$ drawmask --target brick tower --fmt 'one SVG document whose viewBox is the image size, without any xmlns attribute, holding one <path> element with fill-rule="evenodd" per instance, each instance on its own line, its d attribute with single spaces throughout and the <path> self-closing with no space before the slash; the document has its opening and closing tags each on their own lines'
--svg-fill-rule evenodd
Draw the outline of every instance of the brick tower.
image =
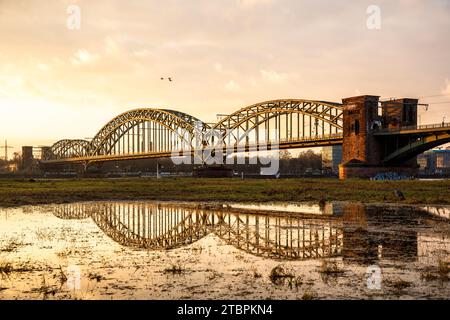
<svg viewBox="0 0 450 320">
<path fill-rule="evenodd" d="M 373 177 L 379 173 L 395 172 L 402 175 L 410 176 L 415 175 L 417 167 L 416 158 L 394 165 L 385 166 L 382 162 L 385 156 L 391 152 L 390 148 L 395 148 L 395 145 L 384 139 L 373 134 L 379 129 L 384 128 L 395 129 L 407 126 L 415 126 L 417 123 L 417 105 L 418 101 L 415 99 L 400 99 L 383 102 L 381 105 L 382 114 L 379 116 L 379 96 L 365 95 L 343 99 L 343 162 L 339 167 L 339 176 L 341 179 L 350 178 L 368 178 Z"/>
</svg>

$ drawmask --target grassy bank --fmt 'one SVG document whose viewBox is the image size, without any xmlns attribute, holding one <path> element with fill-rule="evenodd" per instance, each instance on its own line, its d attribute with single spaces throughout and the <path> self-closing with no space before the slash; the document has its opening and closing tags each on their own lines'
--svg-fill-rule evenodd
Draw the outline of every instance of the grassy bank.
<svg viewBox="0 0 450 320">
<path fill-rule="evenodd" d="M 0 180 L 0 206 L 6 207 L 22 205 L 58 203 L 99 200 L 167 200 L 190 201 L 230 201 L 259 202 L 274 201 L 317 202 L 323 199 L 331 201 L 389 202 L 411 204 L 450 204 L 450 180 L 436 181 L 377 181 L 355 180 L 340 181 L 336 179 L 286 179 L 274 180 L 252 179 L 247 180 L 227 179 L 166 178 L 161 180 L 151 179 L 109 179 L 55 180 L 32 181 L 26 180 Z M 406 199 L 401 201 L 394 194 L 393 189 L 398 189 L 402 191 Z"/>
</svg>

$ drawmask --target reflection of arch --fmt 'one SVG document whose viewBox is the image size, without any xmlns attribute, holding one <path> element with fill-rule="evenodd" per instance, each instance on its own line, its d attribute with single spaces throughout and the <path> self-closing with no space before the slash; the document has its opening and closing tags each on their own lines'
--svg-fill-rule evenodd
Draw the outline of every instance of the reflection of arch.
<svg viewBox="0 0 450 320">
<path fill-rule="evenodd" d="M 77 220 L 86 219 L 92 216 L 90 212 L 84 204 L 62 204 L 64 205 L 59 205 L 55 206 L 52 210 L 53 214 L 58 218 L 64 220 Z"/>
<path fill-rule="evenodd" d="M 64 139 L 66 140 L 61 140 L 55 143 L 47 152 L 44 156 L 45 159 L 60 159 L 74 157 L 82 157 L 86 156 L 89 146 L 89 142 L 85 140 L 74 140 Z"/>
<path fill-rule="evenodd" d="M 93 211 L 92 219 L 100 228 L 104 232 L 113 240 L 123 245 L 136 248 L 157 249 L 172 249 L 188 245 L 202 238 L 211 232 L 210 227 L 207 222 L 207 217 L 200 216 L 191 210 L 182 209 L 177 210 L 173 207 L 150 206 L 143 204 L 133 204 L 126 206 L 114 204 L 106 204 Z M 117 215 L 121 215 L 126 219 L 121 219 Z M 172 225 L 166 225 L 169 220 Z"/>
<path fill-rule="evenodd" d="M 248 253 L 273 259 L 304 259 L 333 256 L 340 253 L 343 244 L 341 223 L 335 219 L 306 218 L 298 216 L 276 216 L 261 214 L 236 212 L 226 209 L 201 209 L 194 207 L 182 207 L 171 204 L 137 203 L 120 204 L 122 203 L 100 204 L 91 203 L 83 205 L 99 228 L 115 241 L 123 245 L 137 248 L 158 249 L 171 249 L 181 247 L 192 243 L 211 233 L 215 234 L 229 244 Z M 56 206 L 55 211 L 68 211 L 70 206 Z M 68 216 L 58 212 L 57 216 Z"/>
</svg>

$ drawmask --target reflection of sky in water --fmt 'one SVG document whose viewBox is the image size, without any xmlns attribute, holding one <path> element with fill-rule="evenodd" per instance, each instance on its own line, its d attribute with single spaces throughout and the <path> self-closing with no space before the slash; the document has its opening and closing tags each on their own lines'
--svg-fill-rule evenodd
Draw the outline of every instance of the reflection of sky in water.
<svg viewBox="0 0 450 320">
<path fill-rule="evenodd" d="M 0 298 L 43 298 L 33 289 L 40 288 L 44 277 L 48 283 L 56 286 L 60 267 L 78 266 L 82 275 L 81 290 L 73 291 L 62 288 L 56 296 L 60 298 L 214 298 L 299 298 L 305 290 L 313 290 L 321 298 L 371 297 L 394 298 L 399 294 L 408 297 L 450 297 L 448 281 L 423 281 L 422 274 L 435 271 L 439 261 L 448 261 L 450 257 L 450 227 L 448 222 L 419 209 L 394 207 L 369 207 L 339 203 L 326 206 L 325 214 L 319 215 L 320 207 L 311 206 L 302 211 L 303 206 L 292 204 L 285 205 L 271 204 L 257 207 L 232 204 L 224 207 L 206 204 L 196 205 L 146 202 L 107 202 L 7 209 L 0 209 L 0 262 L 9 261 L 15 266 L 32 266 L 32 271 L 16 273 L 0 280 Z M 268 278 L 272 268 L 280 264 L 302 279 L 303 285 L 297 291 L 275 286 Z M 385 288 L 380 292 L 374 292 L 367 289 L 363 280 L 367 268 L 371 265 L 381 266 Z M 338 277 L 326 278 L 319 272 L 324 259 L 333 261 L 346 272 Z M 179 264 L 186 272 L 178 276 L 165 274 L 163 269 Z M 396 292 L 392 284 L 400 279 L 413 284 L 401 293 Z M 94 275 L 101 275 L 105 280 L 97 281 Z"/>
<path fill-rule="evenodd" d="M 450 219 L 450 207 L 448 206 L 424 206 L 420 208 L 430 213 L 439 217 Z"/>
<path fill-rule="evenodd" d="M 309 204 L 282 203 L 277 203 L 255 204 L 249 204 L 231 203 L 230 206 L 234 208 L 264 211 L 292 212 L 296 213 L 319 214 L 332 214 L 332 208 L 330 208 L 330 204 L 326 205 L 326 210 L 321 209 L 319 205 Z"/>
</svg>

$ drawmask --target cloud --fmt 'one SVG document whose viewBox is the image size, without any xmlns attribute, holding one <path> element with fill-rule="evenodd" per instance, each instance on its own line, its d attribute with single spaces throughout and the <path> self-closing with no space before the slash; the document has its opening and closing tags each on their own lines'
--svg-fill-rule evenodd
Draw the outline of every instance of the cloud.
<svg viewBox="0 0 450 320">
<path fill-rule="evenodd" d="M 214 69 L 218 72 L 221 73 L 223 70 L 223 65 L 219 63 L 215 63 L 214 65 Z"/>
<path fill-rule="evenodd" d="M 72 59 L 71 60 L 72 64 L 76 65 L 87 64 L 91 63 L 99 58 L 99 56 L 95 54 L 94 55 L 89 52 L 88 50 L 84 49 L 80 49 L 74 54 Z"/>
<path fill-rule="evenodd" d="M 47 64 L 43 63 L 38 63 L 37 68 L 41 71 L 47 71 L 49 68 Z"/>
<path fill-rule="evenodd" d="M 109 36 L 105 38 L 105 50 L 106 54 L 110 55 L 114 55 L 119 54 L 120 49 L 116 41 L 111 38 Z"/>
<path fill-rule="evenodd" d="M 445 85 L 446 85 L 444 89 L 441 90 L 442 94 L 446 95 L 450 95 L 450 80 L 447 78 L 445 81 Z"/>
<path fill-rule="evenodd" d="M 281 83 L 287 80 L 290 76 L 289 74 L 285 73 L 279 73 L 275 71 L 271 70 L 260 70 L 260 73 L 263 80 L 274 83 Z"/>
<path fill-rule="evenodd" d="M 207 121 L 214 121 L 216 112 L 229 113 L 242 106 L 265 100 L 283 97 L 308 98 L 336 101 L 355 94 L 355 87 L 363 94 L 370 93 L 387 96 L 450 94 L 448 67 L 448 54 L 450 43 L 447 39 L 450 26 L 449 11 L 441 5 L 444 0 L 429 1 L 381 0 L 380 4 L 385 14 L 381 32 L 367 32 L 365 4 L 357 5 L 345 1 L 249 0 L 209 1 L 131 1 L 125 6 L 121 0 L 76 1 L 82 9 L 81 30 L 67 30 L 66 25 L 66 1 L 50 0 L 46 1 L 0 0 L 0 39 L 0 89 L 1 95 L 0 118 L 22 113 L 22 106 L 41 101 L 42 108 L 37 117 L 28 117 L 25 127 L 38 123 L 47 128 L 55 108 L 61 106 L 78 111 L 89 107 L 112 116 L 135 106 L 159 104 L 189 113 Z M 74 135 L 85 135 L 80 130 L 85 128 L 88 134 L 109 119 L 87 116 L 81 125 L 72 131 Z M 73 125 L 72 119 L 62 118 L 61 123 L 63 138 Z M 177 80 L 173 83 L 161 82 L 160 77 L 171 75 Z M 36 135 L 45 136 L 40 130 Z M 28 100 L 20 104 L 22 98 Z"/>
<path fill-rule="evenodd" d="M 225 84 L 225 88 L 227 91 L 234 92 L 240 91 L 240 87 L 239 84 L 238 84 L 233 80 L 231 80 Z"/>
<path fill-rule="evenodd" d="M 133 55 L 139 57 L 145 57 L 149 55 L 150 55 L 150 51 L 146 49 L 139 49 L 141 50 L 137 50 L 133 52 Z"/>
<path fill-rule="evenodd" d="M 259 5 L 265 5 L 270 4 L 274 1 L 272 0 L 237 0 L 238 4 L 244 7 L 248 7 L 246 8 L 253 7 Z"/>
</svg>

